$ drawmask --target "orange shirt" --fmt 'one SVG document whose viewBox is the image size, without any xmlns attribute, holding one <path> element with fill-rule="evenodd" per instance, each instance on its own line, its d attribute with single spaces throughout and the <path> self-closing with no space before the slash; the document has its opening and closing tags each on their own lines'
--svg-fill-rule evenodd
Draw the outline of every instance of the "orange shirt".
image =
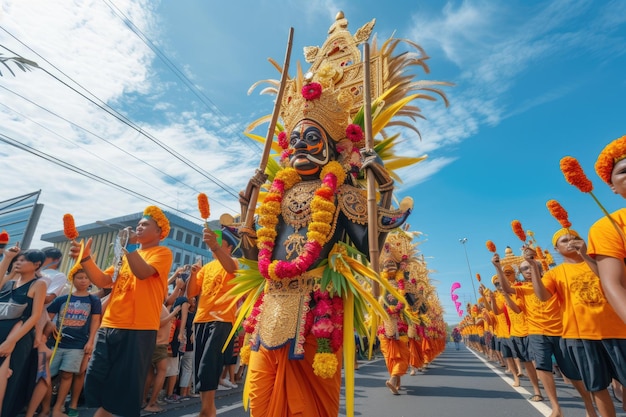
<svg viewBox="0 0 626 417">
<path fill-rule="evenodd" d="M 144 250 L 142 249 L 137 250 L 140 256 L 151 266 L 156 270 L 155 274 L 143 280 L 136 278 L 133 274 L 125 258 L 120 268 L 118 276 L 112 288 L 109 304 L 102 319 L 102 327 L 137 330 L 158 330 L 160 326 L 160 317 L 161 309 L 167 293 L 167 281 L 173 258 L 171 250 L 163 246 L 156 246 Z M 114 267 L 112 266 L 103 272 L 109 275 L 113 275 Z"/>
<path fill-rule="evenodd" d="M 521 307 L 526 316 L 526 320 L 528 328 L 528 334 L 552 336 L 561 336 L 563 329 L 561 308 L 556 295 L 553 295 L 547 302 L 542 302 L 536 295 L 533 288 L 532 282 L 523 282 L 513 286 L 517 296 L 521 303 Z"/>
<path fill-rule="evenodd" d="M 229 307 L 232 303 L 232 298 L 225 299 L 221 299 L 234 285 L 230 282 L 236 275 L 226 272 L 218 260 L 213 260 L 202 267 L 196 276 L 196 287 L 200 290 L 195 294 L 188 294 L 192 296 L 200 295 L 194 320 L 194 323 L 200 323 L 217 321 L 234 323 L 236 316 L 236 305 L 230 308 Z"/>
<path fill-rule="evenodd" d="M 510 331 L 510 335 L 518 337 L 524 337 L 528 335 L 528 327 L 525 314 L 522 308 L 523 303 L 519 298 L 514 295 L 511 295 L 511 300 L 522 310 L 520 313 L 516 313 L 509 308 L 508 312 L 511 324 Z"/>
<path fill-rule="evenodd" d="M 626 259 L 626 247 L 620 235 L 607 217 L 604 216 L 594 223 L 589 231 L 588 246 L 587 253 L 592 257 L 599 255 L 609 256 L 619 259 Z M 626 207 L 610 214 L 615 221 L 617 225 L 621 230 L 626 232 Z"/>
<path fill-rule="evenodd" d="M 497 336 L 501 338 L 506 338 L 510 337 L 510 330 L 509 323 L 507 323 L 507 315 L 505 311 L 506 305 L 503 294 L 497 293 L 493 293 L 495 297 L 495 303 L 497 307 L 499 312 L 496 316 L 497 324 Z"/>
<path fill-rule="evenodd" d="M 548 291 L 556 294 L 562 307 L 563 315 L 563 338 L 597 340 L 613 338 L 626 339 L 626 327 L 608 303 L 601 287 L 599 279 L 584 261 L 576 264 L 564 263 L 546 272 L 542 280 Z"/>
</svg>

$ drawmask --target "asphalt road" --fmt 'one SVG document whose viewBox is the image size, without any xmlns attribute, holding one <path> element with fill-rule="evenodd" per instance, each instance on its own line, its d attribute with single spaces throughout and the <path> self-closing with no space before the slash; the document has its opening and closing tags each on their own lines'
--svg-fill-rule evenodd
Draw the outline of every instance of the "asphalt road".
<svg viewBox="0 0 626 417">
<path fill-rule="evenodd" d="M 405 375 L 402 379 L 403 388 L 398 396 L 393 395 L 385 386 L 385 381 L 388 377 L 384 362 L 380 357 L 361 362 L 355 381 L 355 415 L 364 417 L 377 416 L 400 417 L 521 417 L 550 416 L 549 402 L 544 392 L 545 401 L 535 403 L 528 400 L 532 393 L 532 388 L 527 378 L 521 378 L 521 388 L 511 387 L 512 379 L 508 378 L 496 364 L 487 363 L 482 357 L 463 347 L 458 352 L 450 344 L 446 351 L 435 360 L 423 373 L 419 372 L 414 376 Z M 243 408 L 241 401 L 241 387 L 226 391 L 217 391 L 217 415 L 223 417 L 237 417 L 250 416 Z M 584 408 L 574 389 L 557 378 L 557 392 L 565 417 L 585 417 Z M 199 409 L 199 399 L 192 399 L 184 402 L 164 406 L 165 411 L 154 416 L 163 417 L 197 417 Z M 79 417 L 92 417 L 95 410 L 82 408 Z M 619 417 L 626 417 L 626 412 L 621 410 L 621 404 L 616 403 Z M 345 407 L 342 401 L 340 416 L 345 416 Z"/>
</svg>

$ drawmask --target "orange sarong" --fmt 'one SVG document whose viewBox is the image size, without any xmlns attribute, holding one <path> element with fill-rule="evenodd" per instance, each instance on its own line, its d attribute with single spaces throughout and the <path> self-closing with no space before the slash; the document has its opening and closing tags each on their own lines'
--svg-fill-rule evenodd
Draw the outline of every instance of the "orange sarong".
<svg viewBox="0 0 626 417">
<path fill-rule="evenodd" d="M 423 360 L 421 341 L 413 339 L 409 339 L 410 365 L 415 368 L 421 368 L 424 364 L 424 358 Z"/>
<path fill-rule="evenodd" d="M 338 368 L 334 376 L 328 379 L 323 379 L 314 374 L 312 366 L 317 347 L 317 342 L 314 336 L 310 335 L 306 337 L 304 360 L 289 360 L 289 344 L 276 349 L 269 350 L 261 346 L 258 352 L 251 352 L 247 381 L 250 385 L 250 417 L 336 417 L 339 413 L 339 402 L 341 383 L 341 351 L 337 353 Z"/>
<path fill-rule="evenodd" d="M 408 343 L 399 340 L 391 339 L 384 337 L 380 337 L 380 348 L 385 360 L 388 371 L 391 376 L 401 376 L 406 374 L 409 364 L 410 355 Z"/>
</svg>

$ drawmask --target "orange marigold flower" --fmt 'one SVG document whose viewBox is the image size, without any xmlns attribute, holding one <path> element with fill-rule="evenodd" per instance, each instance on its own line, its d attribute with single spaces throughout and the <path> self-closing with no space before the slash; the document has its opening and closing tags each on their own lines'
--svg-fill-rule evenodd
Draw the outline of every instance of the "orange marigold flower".
<svg viewBox="0 0 626 417">
<path fill-rule="evenodd" d="M 478 282 L 481 282 L 481 277 L 479 273 L 476 273 L 476 278 Z"/>
<path fill-rule="evenodd" d="M 209 204 L 208 197 L 207 195 L 203 193 L 199 193 L 197 198 L 198 202 L 198 207 L 200 214 L 201 218 L 207 220 L 210 216 L 210 208 Z"/>
<path fill-rule="evenodd" d="M 526 242 L 526 235 L 519 220 L 513 220 L 511 224 L 512 228 L 512 229 L 515 234 L 522 242 Z"/>
<path fill-rule="evenodd" d="M 595 170 L 598 176 L 606 183 L 610 185 L 612 172 L 615 164 L 626 157 L 626 135 L 625 135 L 608 144 L 599 155 L 595 165 Z"/>
<path fill-rule="evenodd" d="M 586 176 L 578 160 L 570 156 L 566 156 L 560 160 L 560 168 L 564 175 L 567 182 L 576 187 L 581 191 L 585 193 L 590 193 L 593 189 L 593 184 Z"/>
<path fill-rule="evenodd" d="M 72 215 L 70 214 L 64 214 L 63 218 L 64 230 L 64 234 L 69 240 L 73 240 L 77 238 L 79 234 L 76 228 L 74 219 Z"/>
<path fill-rule="evenodd" d="M 489 239 L 486 243 L 486 246 L 489 251 L 493 253 L 497 252 L 496 251 L 496 247 L 494 243 L 490 240 Z"/>
<path fill-rule="evenodd" d="M 568 214 L 566 210 L 555 200 L 549 200 L 546 205 L 552 216 L 560 223 L 563 228 L 567 229 L 571 227 L 571 223 L 568 219 Z"/>
</svg>

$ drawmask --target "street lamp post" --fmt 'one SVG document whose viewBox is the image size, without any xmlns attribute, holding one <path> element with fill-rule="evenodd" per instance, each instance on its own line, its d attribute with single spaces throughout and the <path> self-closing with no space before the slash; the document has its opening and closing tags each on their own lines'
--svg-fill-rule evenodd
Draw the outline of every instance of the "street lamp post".
<svg viewBox="0 0 626 417">
<path fill-rule="evenodd" d="M 468 240 L 466 237 L 459 239 L 459 241 L 463 246 L 467 264 L 469 273 L 470 275 L 470 282 L 471 282 L 475 298 L 476 304 L 477 302 L 477 297 L 473 276 L 471 269 L 469 260 L 466 248 L 466 245 L 465 245 Z"/>
</svg>

